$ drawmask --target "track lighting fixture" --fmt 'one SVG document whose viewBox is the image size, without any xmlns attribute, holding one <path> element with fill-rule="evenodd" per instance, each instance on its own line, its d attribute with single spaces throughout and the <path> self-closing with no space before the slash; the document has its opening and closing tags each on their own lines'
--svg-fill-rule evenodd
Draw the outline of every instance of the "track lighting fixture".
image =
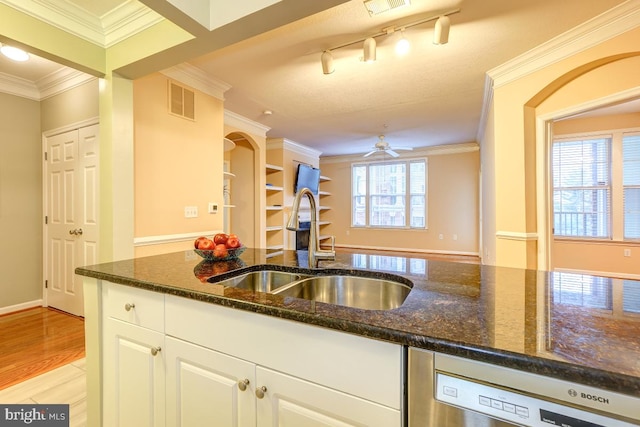
<svg viewBox="0 0 640 427">
<path fill-rule="evenodd" d="M 335 70 L 333 63 L 333 58 L 331 52 L 327 50 L 322 53 L 321 58 L 322 67 L 324 75 L 325 74 L 330 74 L 334 72 Z"/>
<path fill-rule="evenodd" d="M 439 17 L 435 24 L 434 33 L 433 44 L 440 45 L 446 44 L 448 41 L 450 26 L 450 18 L 444 15 Z"/>
<path fill-rule="evenodd" d="M 401 27 L 390 26 L 382 29 L 382 31 L 364 38 L 347 42 L 337 46 L 324 50 L 321 56 L 322 69 L 324 74 L 330 74 L 335 71 L 331 51 L 350 46 L 357 43 L 363 43 L 363 53 L 362 60 L 365 62 L 372 62 L 376 61 L 376 50 L 377 44 L 375 39 L 379 37 L 389 36 L 395 32 L 401 32 L 401 38 L 396 44 L 396 52 L 400 55 L 404 55 L 408 53 L 410 49 L 410 44 L 404 33 L 406 29 L 432 21 L 436 21 L 433 36 L 433 44 L 440 45 L 448 43 L 450 27 L 450 20 L 449 15 L 459 13 L 461 9 L 456 9 L 441 14 L 422 19 L 418 21 L 405 24 Z M 365 1 L 365 5 L 369 4 L 371 7 L 378 2 L 388 2 L 392 0 L 373 0 L 369 1 Z M 408 2 L 409 0 L 400 0 Z"/>
<path fill-rule="evenodd" d="M 395 50 L 398 55 L 405 55 L 409 52 L 410 48 L 410 44 L 408 40 L 406 38 L 404 33 L 404 29 L 405 28 L 401 29 L 401 36 L 400 40 L 396 43 Z"/>
<path fill-rule="evenodd" d="M 10 46 L 4 44 L 0 44 L 0 51 L 3 55 L 12 60 L 20 62 L 27 61 L 29 58 L 29 54 L 21 49 Z"/>
<path fill-rule="evenodd" d="M 365 39 L 363 46 L 363 62 L 374 62 L 376 59 L 376 40 L 372 37 L 368 37 L 370 38 Z"/>
</svg>

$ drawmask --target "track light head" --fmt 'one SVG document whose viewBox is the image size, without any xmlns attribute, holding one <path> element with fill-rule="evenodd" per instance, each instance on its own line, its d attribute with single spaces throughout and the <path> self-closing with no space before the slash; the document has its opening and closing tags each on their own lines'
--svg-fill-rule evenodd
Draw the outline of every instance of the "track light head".
<svg viewBox="0 0 640 427">
<path fill-rule="evenodd" d="M 363 62 L 372 62 L 376 61 L 376 41 L 372 36 L 364 40 L 363 47 Z"/>
<path fill-rule="evenodd" d="M 442 45 L 448 43 L 449 34 L 450 26 L 450 18 L 444 15 L 439 17 L 435 24 L 434 33 L 433 44 Z"/>
<path fill-rule="evenodd" d="M 404 33 L 404 29 L 402 29 L 401 32 L 401 38 L 396 44 L 395 49 L 397 54 L 400 55 L 404 55 L 408 53 L 410 49 L 410 45 L 409 41 L 405 38 Z"/>
<path fill-rule="evenodd" d="M 321 56 L 321 60 L 323 72 L 325 74 L 330 74 L 334 72 L 335 70 L 333 63 L 333 58 L 331 52 L 327 50 L 323 52 Z"/>
</svg>

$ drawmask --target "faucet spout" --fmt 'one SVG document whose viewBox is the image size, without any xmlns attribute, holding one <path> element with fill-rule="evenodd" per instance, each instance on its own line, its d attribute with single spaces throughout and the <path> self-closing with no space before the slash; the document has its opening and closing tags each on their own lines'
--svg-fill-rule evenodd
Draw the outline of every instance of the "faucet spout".
<svg viewBox="0 0 640 427">
<path fill-rule="evenodd" d="M 310 189 L 305 187 L 297 192 L 293 202 L 291 215 L 286 227 L 289 230 L 296 231 L 300 231 L 299 218 L 299 213 L 301 201 L 303 196 L 307 196 L 309 200 L 310 206 L 311 219 L 308 251 L 309 267 L 317 267 L 318 261 L 322 259 L 331 260 L 335 259 L 335 255 L 334 244 L 335 240 L 332 235 L 332 250 L 322 250 L 320 246 L 318 226 L 317 215 L 317 207 L 314 195 Z"/>
</svg>

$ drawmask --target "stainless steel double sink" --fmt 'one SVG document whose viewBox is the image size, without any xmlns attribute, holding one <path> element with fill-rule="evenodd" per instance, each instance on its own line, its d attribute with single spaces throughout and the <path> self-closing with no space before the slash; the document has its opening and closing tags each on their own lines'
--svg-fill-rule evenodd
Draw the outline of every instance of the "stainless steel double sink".
<svg viewBox="0 0 640 427">
<path fill-rule="evenodd" d="M 220 281 L 216 281 L 217 284 L 287 297 L 298 298 L 332 304 L 371 310 L 387 310 L 396 308 L 401 306 L 411 290 L 410 284 L 394 280 L 343 274 L 315 275 L 293 272 L 266 270 L 259 270 L 246 273 Z"/>
</svg>

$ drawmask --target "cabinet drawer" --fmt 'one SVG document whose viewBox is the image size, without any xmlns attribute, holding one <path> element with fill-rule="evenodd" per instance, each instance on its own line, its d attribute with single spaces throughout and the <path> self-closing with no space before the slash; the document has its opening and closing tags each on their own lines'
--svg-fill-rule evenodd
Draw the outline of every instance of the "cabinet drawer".
<svg viewBox="0 0 640 427">
<path fill-rule="evenodd" d="M 357 396 L 399 410 L 402 405 L 402 377 L 403 349 L 401 345 L 376 340 L 297 322 L 173 296 L 166 295 L 166 334 L 173 336 L 300 378 Z"/>
<path fill-rule="evenodd" d="M 126 286 L 119 285 L 107 282 L 103 288 L 103 294 L 105 311 L 105 315 L 116 319 L 161 332 L 164 332 L 164 294 Z"/>
</svg>

